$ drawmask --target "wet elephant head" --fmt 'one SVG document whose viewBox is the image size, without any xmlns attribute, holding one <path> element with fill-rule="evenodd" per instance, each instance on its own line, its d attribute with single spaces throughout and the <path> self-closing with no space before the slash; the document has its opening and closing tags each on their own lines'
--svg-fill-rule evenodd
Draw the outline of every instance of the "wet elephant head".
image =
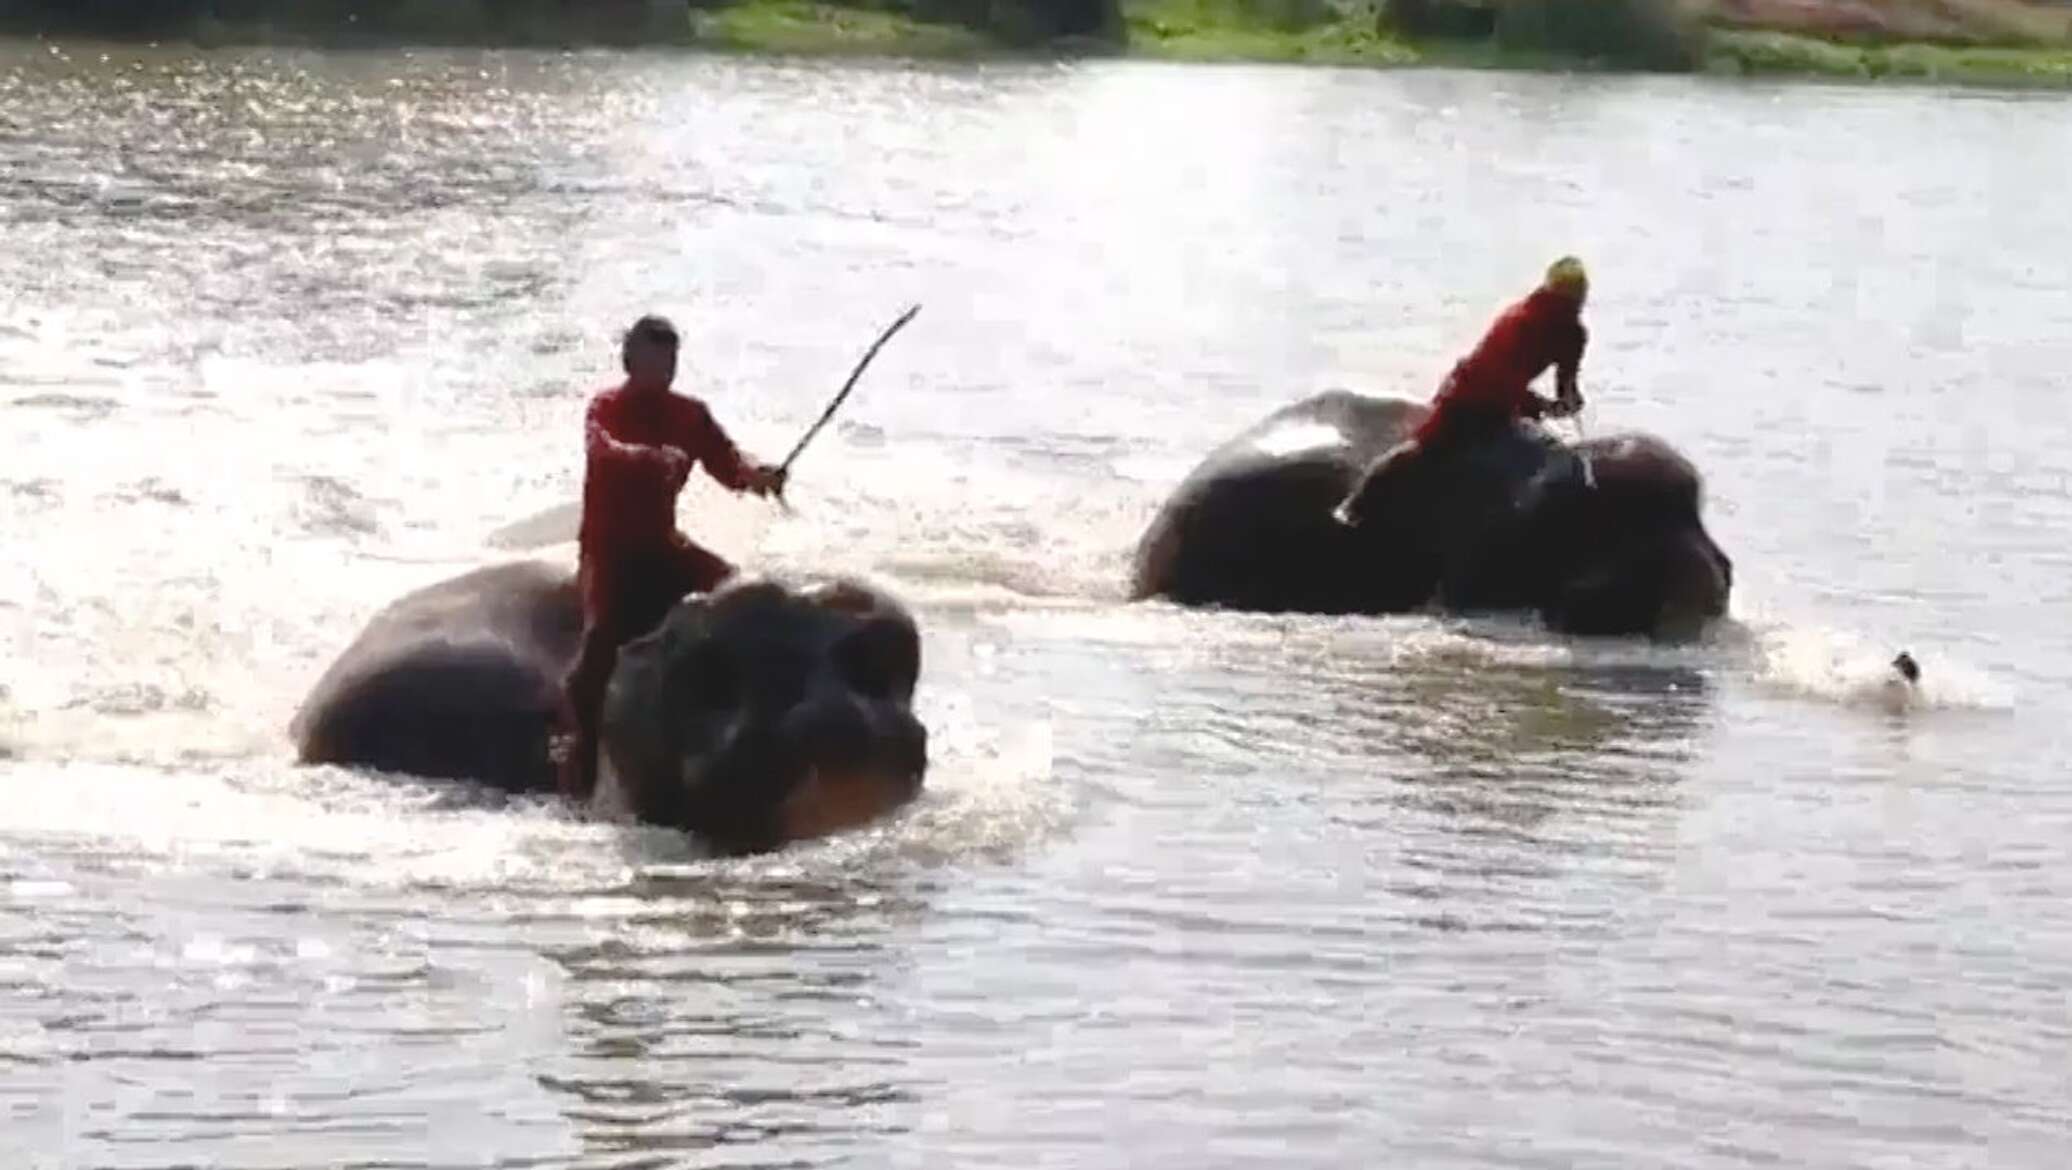
<svg viewBox="0 0 2072 1170">
<path fill-rule="evenodd" d="M 1710 537 L 1701 519 L 1703 480 L 1694 466 L 1667 443 L 1643 434 L 1591 440 L 1572 449 L 1581 458 L 1574 471 L 1548 472 L 1523 493 L 1517 521 L 1525 530 L 1516 547 L 1531 550 L 1540 567 L 1535 603 L 1549 626 L 1582 635 L 1648 635 L 1667 638 L 1689 637 L 1726 614 L 1732 586 L 1732 562 Z"/>
<path fill-rule="evenodd" d="M 842 581 L 800 588 L 769 582 L 742 583 L 681 604 L 655 632 L 626 646 L 610 685 L 603 714 L 600 781 L 643 821 L 685 829 L 727 852 L 758 851 L 860 825 L 905 804 L 920 790 L 926 765 L 926 731 L 910 709 L 920 666 L 919 636 L 912 618 L 896 601 L 862 584 Z"/>
<path fill-rule="evenodd" d="M 1694 466 L 1667 443 L 1647 435 L 1622 435 L 1568 447 L 1531 428 L 1519 427 L 1472 449 L 1441 455 L 1407 452 L 1380 460 L 1363 474 L 1336 511 L 1340 521 L 1358 533 L 1361 563 L 1411 581 L 1447 610 L 1535 610 L 1551 628 L 1582 635 L 1689 636 L 1725 613 L 1731 588 L 1732 564 L 1707 533 L 1701 520 L 1702 480 Z"/>
</svg>

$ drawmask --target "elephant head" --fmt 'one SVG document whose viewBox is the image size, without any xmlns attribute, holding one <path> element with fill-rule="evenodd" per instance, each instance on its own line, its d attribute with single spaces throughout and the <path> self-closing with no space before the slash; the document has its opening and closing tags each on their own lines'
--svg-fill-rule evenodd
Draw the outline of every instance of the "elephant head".
<svg viewBox="0 0 2072 1170">
<path fill-rule="evenodd" d="M 600 792 L 611 787 L 642 821 L 682 828 L 731 853 L 763 850 L 862 824 L 906 803 L 919 791 L 926 767 L 928 735 L 910 707 L 920 668 L 919 636 L 912 618 L 895 600 L 862 584 L 839 581 L 798 589 L 771 582 L 739 583 L 681 603 L 655 632 L 626 646 L 609 686 L 601 727 Z"/>
<path fill-rule="evenodd" d="M 1536 550 L 1540 566 L 1535 604 L 1549 626 L 1584 635 L 1649 635 L 1671 638 L 1693 635 L 1726 614 L 1732 586 L 1732 563 L 1707 532 L 1702 520 L 1703 480 L 1692 464 L 1664 441 L 1646 435 L 1624 435 L 1585 442 L 1574 448 L 1576 469 L 1538 477 L 1521 496 L 1513 523 L 1520 547 Z"/>
<path fill-rule="evenodd" d="M 1386 564 L 1390 576 L 1415 576 L 1442 607 L 1453 610 L 1531 609 L 1553 629 L 1584 635 L 1688 636 L 1725 613 L 1732 585 L 1732 564 L 1707 533 L 1701 518 L 1702 480 L 1694 466 L 1667 443 L 1647 435 L 1621 435 L 1565 447 L 1531 428 L 1519 427 L 1474 448 L 1383 458 L 1367 471 L 1337 511 L 1342 520 L 1358 529 L 1368 564 Z"/>
</svg>

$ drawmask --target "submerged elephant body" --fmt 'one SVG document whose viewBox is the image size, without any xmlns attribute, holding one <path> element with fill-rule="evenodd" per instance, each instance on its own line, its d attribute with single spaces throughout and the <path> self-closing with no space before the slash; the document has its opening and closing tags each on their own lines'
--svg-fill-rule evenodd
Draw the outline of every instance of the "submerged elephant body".
<svg viewBox="0 0 2072 1170">
<path fill-rule="evenodd" d="M 1411 403 L 1332 391 L 1281 409 L 1209 454 L 1179 486 L 1141 538 L 1135 557 L 1133 597 L 1162 597 L 1184 604 L 1269 612 L 1362 613 L 1414 608 L 1424 595 L 1376 569 L 1358 533 L 1335 520 L 1332 513 L 1358 485 L 1363 471 L 1423 418 L 1423 409 Z"/>
<path fill-rule="evenodd" d="M 1620 435 L 1568 447 L 1523 423 L 1490 440 L 1373 474 L 1377 460 L 1406 438 L 1427 413 L 1421 404 L 1330 391 L 1284 408 L 1211 453 L 1174 493 L 1140 540 L 1134 566 L 1133 596 L 1257 611 L 1378 614 L 1410 611 L 1434 603 L 1451 610 L 1534 610 L 1553 628 L 1584 634 L 1679 633 L 1725 613 L 1732 566 L 1703 529 L 1699 473 L 1672 448 L 1649 435 Z"/>
<path fill-rule="evenodd" d="M 606 699 L 598 802 L 651 823 L 684 829 L 728 850 L 761 849 L 855 825 L 904 803 L 918 791 L 926 768 L 926 732 L 910 710 L 919 668 L 919 636 L 910 615 L 892 598 L 855 582 L 835 581 L 796 587 L 772 582 L 744 582 L 681 602 L 656 631 L 625 646 Z M 575 657 L 583 628 L 573 577 L 550 564 L 516 563 L 483 569 L 407 595 L 377 615 L 313 688 L 290 729 L 302 761 L 365 767 L 430 778 L 471 781 L 517 794 L 554 791 L 549 742 L 557 726 L 563 678 Z"/>
</svg>

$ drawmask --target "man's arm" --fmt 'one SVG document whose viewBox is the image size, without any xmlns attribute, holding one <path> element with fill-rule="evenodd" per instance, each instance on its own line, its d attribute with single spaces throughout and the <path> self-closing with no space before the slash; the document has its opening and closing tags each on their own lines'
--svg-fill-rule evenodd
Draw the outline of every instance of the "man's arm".
<svg viewBox="0 0 2072 1170">
<path fill-rule="evenodd" d="M 585 416 L 585 448 L 590 463 L 621 470 L 648 469 L 667 478 L 680 478 L 688 473 L 688 460 L 685 454 L 669 447 L 624 442 L 609 433 L 606 400 L 601 396 L 592 401 Z"/>
<path fill-rule="evenodd" d="M 752 491 L 762 495 L 781 491 L 783 475 L 775 469 L 753 462 L 742 453 L 703 403 L 693 403 L 687 414 L 685 432 L 681 437 L 684 451 L 703 464 L 713 480 L 734 491 Z"/>
</svg>

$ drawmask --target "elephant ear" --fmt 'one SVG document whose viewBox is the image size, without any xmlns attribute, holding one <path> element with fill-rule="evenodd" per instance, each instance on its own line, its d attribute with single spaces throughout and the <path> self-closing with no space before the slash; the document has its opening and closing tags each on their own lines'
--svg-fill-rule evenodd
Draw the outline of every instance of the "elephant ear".
<svg viewBox="0 0 2072 1170">
<path fill-rule="evenodd" d="M 1596 489 L 1588 454 L 1564 445 L 1554 449 L 1543 466 L 1522 484 L 1515 498 L 1516 509 L 1521 516 L 1532 517 L 1547 513 L 1559 515 L 1584 504 Z"/>
<path fill-rule="evenodd" d="M 1488 492 L 1476 514 L 1457 529 L 1464 543 L 1441 583 L 1440 598 L 1443 605 L 1463 610 L 1529 608 L 1544 604 L 1549 589 L 1561 578 L 1592 532 L 1588 519 L 1596 500 L 1580 456 L 1572 449 L 1540 434 L 1501 438 L 1501 464 L 1483 467 L 1484 479 L 1462 486 L 1462 492 Z"/>
<path fill-rule="evenodd" d="M 658 627 L 622 646 L 600 713 L 601 740 L 615 770 L 624 776 L 675 775 L 685 748 L 687 710 L 696 711 L 706 691 L 718 684 L 709 672 L 709 598 L 692 597 L 679 604 Z"/>
</svg>

